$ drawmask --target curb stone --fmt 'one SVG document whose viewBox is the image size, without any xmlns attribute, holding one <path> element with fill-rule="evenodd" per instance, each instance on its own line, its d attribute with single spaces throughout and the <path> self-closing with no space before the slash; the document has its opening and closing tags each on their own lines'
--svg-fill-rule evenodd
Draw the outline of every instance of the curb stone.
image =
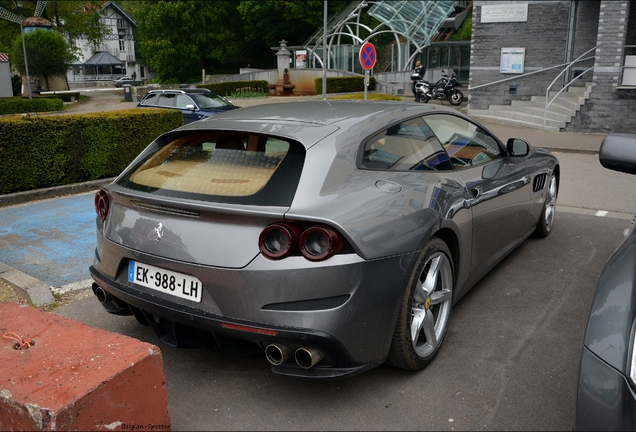
<svg viewBox="0 0 636 432">
<path fill-rule="evenodd" d="M 47 305 L 53 303 L 55 299 L 52 293 L 52 289 L 49 285 L 10 266 L 1 262 L 0 263 L 0 278 L 4 280 L 17 288 L 23 296 L 27 298 L 32 303 L 37 306 Z"/>
</svg>

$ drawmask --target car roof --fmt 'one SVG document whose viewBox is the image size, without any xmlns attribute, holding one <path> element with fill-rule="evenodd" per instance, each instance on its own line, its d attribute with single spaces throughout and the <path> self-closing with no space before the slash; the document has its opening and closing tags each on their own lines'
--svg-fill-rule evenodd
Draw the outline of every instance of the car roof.
<svg viewBox="0 0 636 432">
<path fill-rule="evenodd" d="M 195 88 L 193 89 L 173 89 L 153 90 L 149 91 L 148 94 L 155 93 L 153 94 L 162 93 L 183 94 L 206 93 L 213 93 L 212 91 L 208 89 Z"/>
<path fill-rule="evenodd" d="M 367 134 L 400 120 L 432 112 L 449 112 L 457 114 L 457 110 L 438 106 L 392 101 L 301 101 L 265 104 L 222 112 L 212 117 L 188 124 L 177 130 L 182 131 L 208 130 L 212 129 L 264 133 L 289 137 L 298 140 L 308 148 L 333 132 L 356 134 Z"/>
<path fill-rule="evenodd" d="M 456 112 L 458 111 L 438 106 L 392 101 L 326 101 L 285 102 L 270 104 L 264 104 L 226 112 L 196 124 L 203 128 L 216 127 L 211 123 L 225 123 L 240 120 L 256 120 L 266 123 L 273 123 L 278 122 L 323 125 L 340 125 L 367 120 L 372 120 L 382 117 L 393 117 L 404 111 L 405 116 L 422 114 L 435 111 Z"/>
</svg>

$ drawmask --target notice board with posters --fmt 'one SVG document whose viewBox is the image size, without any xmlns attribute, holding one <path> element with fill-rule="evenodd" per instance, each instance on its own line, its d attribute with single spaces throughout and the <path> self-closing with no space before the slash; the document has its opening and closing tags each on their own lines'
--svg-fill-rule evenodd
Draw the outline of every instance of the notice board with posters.
<svg viewBox="0 0 636 432">
<path fill-rule="evenodd" d="M 525 48 L 501 48 L 501 54 L 500 73 L 505 73 L 520 74 L 524 72 Z"/>
<path fill-rule="evenodd" d="M 307 50 L 296 50 L 295 53 L 295 67 L 298 68 L 307 68 Z"/>
</svg>

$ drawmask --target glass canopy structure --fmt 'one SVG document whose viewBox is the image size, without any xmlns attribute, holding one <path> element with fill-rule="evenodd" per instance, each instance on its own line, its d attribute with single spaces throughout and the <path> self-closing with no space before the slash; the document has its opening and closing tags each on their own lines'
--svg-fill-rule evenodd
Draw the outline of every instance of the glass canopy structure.
<svg viewBox="0 0 636 432">
<path fill-rule="evenodd" d="M 446 20 L 458 5 L 458 1 L 439 0 L 435 1 L 391 0 L 358 0 L 353 2 L 337 15 L 331 18 L 327 24 L 326 47 L 327 53 L 326 68 L 338 68 L 341 58 L 346 57 L 347 64 L 354 57 L 362 44 L 381 34 L 390 33 L 395 37 L 397 49 L 396 70 L 407 70 L 411 68 L 414 58 L 429 45 Z M 322 67 L 323 45 L 324 36 L 322 27 L 312 35 L 303 45 Z M 362 22 L 369 22 L 363 18 L 364 12 L 380 22 L 374 29 Z M 410 52 L 413 45 L 415 52 Z"/>
</svg>

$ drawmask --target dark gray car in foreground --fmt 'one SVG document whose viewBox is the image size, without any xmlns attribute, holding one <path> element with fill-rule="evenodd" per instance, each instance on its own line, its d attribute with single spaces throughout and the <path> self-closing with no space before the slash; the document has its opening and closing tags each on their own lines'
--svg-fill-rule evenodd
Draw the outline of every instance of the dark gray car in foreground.
<svg viewBox="0 0 636 432">
<path fill-rule="evenodd" d="M 552 230 L 559 179 L 559 161 L 546 150 L 531 149 L 525 141 L 511 138 L 506 145 L 474 121 L 451 109 L 418 104 L 315 101 L 264 105 L 223 113 L 159 136 L 114 182 L 96 193 L 97 244 L 92 272 L 94 293 L 110 313 L 134 315 L 140 323 L 152 326 L 161 340 L 173 346 L 197 347 L 211 335 L 222 351 L 233 358 L 262 351 L 276 374 L 319 379 L 342 377 L 359 373 L 386 362 L 410 370 L 420 370 L 434 358 L 444 339 L 454 303 L 503 258 L 530 235 L 547 236 Z"/>
<path fill-rule="evenodd" d="M 636 246 L 635 215 L 625 232 L 626 238 L 609 259 L 601 273 L 593 301 L 585 335 L 580 368 L 577 399 L 575 430 L 636 430 L 636 353 L 635 349 L 636 325 Z M 599 152 L 600 163 L 606 168 L 636 175 L 636 134 L 610 134 L 604 139 Z"/>
</svg>

